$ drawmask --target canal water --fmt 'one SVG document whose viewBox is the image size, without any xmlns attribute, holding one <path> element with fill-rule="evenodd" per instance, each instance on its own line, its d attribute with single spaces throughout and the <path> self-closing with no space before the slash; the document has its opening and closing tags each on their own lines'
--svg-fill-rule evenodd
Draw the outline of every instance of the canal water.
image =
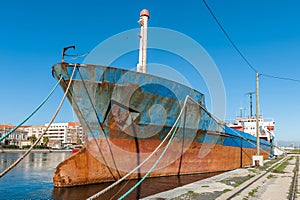
<svg viewBox="0 0 300 200">
<path fill-rule="evenodd" d="M 62 152 L 40 153 L 35 152 L 30 154 L 15 168 L 0 179 L 0 199 L 40 199 L 61 200 L 66 199 L 79 200 L 87 198 L 110 185 L 112 183 L 96 184 L 92 185 L 67 188 L 53 188 L 52 177 L 55 167 L 63 160 L 69 156 L 72 152 Z M 183 185 L 216 175 L 218 173 L 211 173 L 209 174 L 203 174 L 182 176 L 178 177 L 178 176 L 154 178 L 146 179 L 141 185 L 141 186 L 134 190 L 126 199 L 138 199 Z M 123 194 L 137 182 L 137 180 L 133 180 L 129 181 L 124 181 L 121 185 L 117 186 L 97 199 L 116 199 Z M 0 153 L 0 168 L 1 172 L 23 154 L 21 153 Z"/>
</svg>

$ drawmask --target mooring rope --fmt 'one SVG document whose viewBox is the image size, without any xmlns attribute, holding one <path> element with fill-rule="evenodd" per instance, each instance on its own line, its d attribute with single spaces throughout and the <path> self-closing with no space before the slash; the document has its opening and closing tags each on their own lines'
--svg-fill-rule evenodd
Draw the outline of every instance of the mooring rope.
<svg viewBox="0 0 300 200">
<path fill-rule="evenodd" d="M 190 97 L 188 96 L 187 95 L 183 105 L 183 106 L 174 124 L 168 133 L 163 140 L 149 156 L 135 168 L 120 179 L 106 188 L 100 191 L 87 199 L 88 200 L 92 200 L 98 197 L 114 187 L 131 175 L 138 169 L 144 165 L 161 147 L 166 140 L 167 140 L 170 135 L 174 135 L 178 127 L 176 129 L 174 128 L 177 126 L 180 118 L 186 105 L 187 101 Z M 153 167 L 152 171 L 154 169 Z M 175 129 L 175 131 L 173 130 Z M 171 141 L 171 138 L 170 139 Z"/>
<path fill-rule="evenodd" d="M 56 117 L 61 108 L 66 97 L 72 82 L 73 77 L 75 72 L 76 66 L 73 70 L 71 77 L 70 77 L 68 86 L 60 103 L 56 111 L 52 117 L 48 125 L 45 130 L 38 138 L 25 153 L 12 164 L 0 174 L 0 178 L 2 177 L 17 165 L 20 161 L 26 157 L 37 144 L 48 130 L 51 125 Z"/>
<path fill-rule="evenodd" d="M 7 133 L 0 138 L 0 142 L 11 134 L 27 121 L 42 107 L 54 92 L 57 87 L 58 87 L 59 83 L 62 79 L 62 76 L 57 82 L 56 84 L 51 91 L 38 107 L 29 115 L 18 125 Z"/>
</svg>

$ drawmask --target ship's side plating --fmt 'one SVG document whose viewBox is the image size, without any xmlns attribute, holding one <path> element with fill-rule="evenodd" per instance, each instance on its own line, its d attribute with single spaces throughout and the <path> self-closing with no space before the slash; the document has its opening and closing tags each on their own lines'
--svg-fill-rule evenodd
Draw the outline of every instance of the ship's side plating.
<svg viewBox="0 0 300 200">
<path fill-rule="evenodd" d="M 53 177 L 54 185 L 60 187 L 110 181 L 116 180 L 131 170 L 149 156 L 171 130 L 182 109 L 183 113 L 179 118 L 179 122 L 171 145 L 157 167 L 150 175 L 155 176 L 162 176 L 208 172 L 224 171 L 246 166 L 252 164 L 252 157 L 256 151 L 256 138 L 246 133 L 231 129 L 217 122 L 205 108 L 204 95 L 186 86 L 158 77 L 126 70 L 96 65 L 76 65 L 77 68 L 68 98 L 88 136 L 86 144 L 84 149 L 61 163 L 57 168 Z M 64 80 L 60 83 L 64 90 L 70 78 L 71 72 L 75 66 L 63 62 L 53 66 L 53 72 L 56 78 L 63 76 Z M 147 172 L 162 152 L 163 147 L 141 168 L 130 178 L 136 178 Z M 261 140 L 262 153 L 266 159 L 271 149 L 270 143 Z M 184 105 L 184 102 L 188 95 L 190 97 Z"/>
</svg>

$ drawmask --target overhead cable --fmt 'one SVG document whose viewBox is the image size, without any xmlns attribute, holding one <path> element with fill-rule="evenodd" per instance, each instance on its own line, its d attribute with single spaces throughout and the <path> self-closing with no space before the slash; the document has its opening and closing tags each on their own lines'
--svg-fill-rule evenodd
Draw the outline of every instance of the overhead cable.
<svg viewBox="0 0 300 200">
<path fill-rule="evenodd" d="M 251 64 L 239 49 L 235 44 L 223 27 L 215 15 L 212 10 L 206 2 L 205 0 L 202 0 L 204 4 L 208 10 L 211 15 L 214 19 L 226 37 L 233 47 L 238 53 L 246 63 L 254 72 L 258 73 L 258 72 L 252 64 L 251 66 Z M 273 75 L 263 74 L 259 73 L 259 75 L 271 78 L 283 80 L 296 82 L 300 82 L 300 80 L 299 79 L 295 79 L 286 77 L 275 76 Z"/>
<path fill-rule="evenodd" d="M 261 76 L 265 76 L 266 77 L 278 79 L 283 80 L 289 81 L 298 82 L 300 83 L 300 80 L 299 79 L 295 79 L 286 77 L 282 77 L 276 76 L 265 74 L 260 74 Z"/>
<path fill-rule="evenodd" d="M 247 59 L 242 53 L 239 49 L 235 44 L 228 34 L 223 27 L 213 12 L 208 5 L 205 0 L 202 0 L 209 12 L 212 16 L 228 40 L 234 48 L 246 63 L 254 72 L 258 72 L 257 71 L 254 67 Z"/>
</svg>

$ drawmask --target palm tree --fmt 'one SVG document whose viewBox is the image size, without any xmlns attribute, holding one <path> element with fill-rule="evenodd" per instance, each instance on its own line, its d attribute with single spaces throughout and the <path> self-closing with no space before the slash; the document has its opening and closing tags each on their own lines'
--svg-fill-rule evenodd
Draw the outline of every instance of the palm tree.
<svg viewBox="0 0 300 200">
<path fill-rule="evenodd" d="M 35 135 L 33 135 L 29 137 L 29 140 L 31 141 L 32 145 L 37 139 Z"/>
<path fill-rule="evenodd" d="M 43 146 L 46 147 L 47 146 L 49 142 L 49 138 L 46 136 L 47 137 L 43 137 Z"/>
<path fill-rule="evenodd" d="M 78 145 L 83 143 L 82 142 L 80 138 L 78 136 L 76 144 Z"/>
</svg>

